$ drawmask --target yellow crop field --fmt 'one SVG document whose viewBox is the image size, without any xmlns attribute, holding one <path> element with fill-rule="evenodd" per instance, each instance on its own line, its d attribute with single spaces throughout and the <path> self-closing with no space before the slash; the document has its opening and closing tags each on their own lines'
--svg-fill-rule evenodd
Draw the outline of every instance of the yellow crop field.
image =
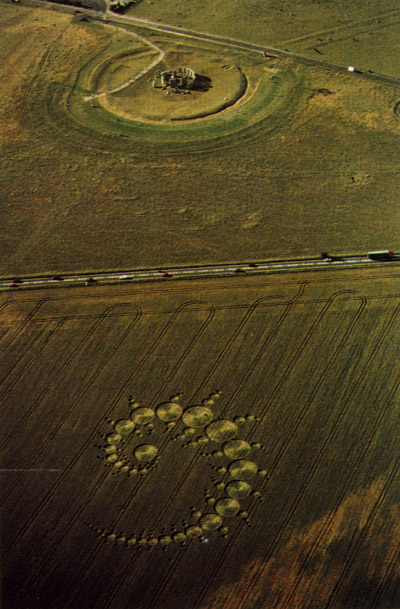
<svg viewBox="0 0 400 609">
<path fill-rule="evenodd" d="M 175 281 L 100 287 L 10 291 L 1 295 L 0 307 L 2 454 L 2 488 L 3 604 L 8 609 L 126 608 L 145 609 L 311 609 L 380 609 L 398 605 L 399 500 L 400 452 L 395 431 L 398 427 L 400 299 L 397 263 L 368 269 L 192 281 Z"/>
</svg>

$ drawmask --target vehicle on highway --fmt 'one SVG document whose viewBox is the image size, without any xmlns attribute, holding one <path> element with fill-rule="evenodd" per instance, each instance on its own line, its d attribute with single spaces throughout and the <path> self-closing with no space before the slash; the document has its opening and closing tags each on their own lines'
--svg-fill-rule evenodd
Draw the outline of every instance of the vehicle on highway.
<svg viewBox="0 0 400 609">
<path fill-rule="evenodd" d="M 364 73 L 362 71 L 358 69 L 354 66 L 348 66 L 347 68 L 348 72 L 353 73 L 360 74 Z"/>
<path fill-rule="evenodd" d="M 321 257 L 323 259 L 327 261 L 342 261 L 344 257 L 332 255 L 327 253 L 328 252 L 322 252 Z"/>
<path fill-rule="evenodd" d="M 368 252 L 368 258 L 372 260 L 389 261 L 394 259 L 394 252 L 391 250 L 378 250 L 376 251 L 372 251 Z"/>
</svg>

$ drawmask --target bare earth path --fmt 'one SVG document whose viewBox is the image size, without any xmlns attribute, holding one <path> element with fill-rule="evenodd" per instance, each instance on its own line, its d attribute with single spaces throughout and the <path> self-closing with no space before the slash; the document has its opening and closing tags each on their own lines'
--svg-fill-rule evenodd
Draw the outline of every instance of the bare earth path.
<svg viewBox="0 0 400 609">
<path fill-rule="evenodd" d="M 103 96 L 120 91 L 127 87 L 150 71 L 154 67 L 161 62 L 165 55 L 165 52 L 153 43 L 147 39 L 139 35 L 132 32 L 128 32 L 133 36 L 141 41 L 145 44 L 153 49 L 158 52 L 158 54 L 153 61 L 151 61 L 148 65 L 135 75 L 120 85 L 112 89 L 98 93 L 90 95 L 84 97 L 84 100 L 87 101 Z M 106 27 L 110 27 L 122 30 L 122 31 L 127 32 L 123 27 L 117 26 L 112 26 L 106 25 Z"/>
</svg>

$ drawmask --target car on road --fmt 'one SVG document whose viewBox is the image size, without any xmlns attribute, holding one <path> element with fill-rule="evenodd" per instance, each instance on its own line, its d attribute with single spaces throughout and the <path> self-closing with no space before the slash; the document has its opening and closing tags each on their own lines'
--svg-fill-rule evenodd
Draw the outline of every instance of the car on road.
<svg viewBox="0 0 400 609">
<path fill-rule="evenodd" d="M 362 74 L 363 72 L 355 67 L 351 65 L 347 67 L 347 71 L 351 73 Z"/>
<path fill-rule="evenodd" d="M 372 251 L 368 252 L 368 255 L 369 259 L 373 260 L 384 261 L 390 261 L 394 259 L 394 252 L 391 250 L 375 250 L 377 251 Z"/>
</svg>

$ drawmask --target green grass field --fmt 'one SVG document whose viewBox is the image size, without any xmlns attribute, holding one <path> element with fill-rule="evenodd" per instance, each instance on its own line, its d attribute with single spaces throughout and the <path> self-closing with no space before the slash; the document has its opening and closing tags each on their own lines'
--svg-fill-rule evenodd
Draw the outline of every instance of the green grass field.
<svg viewBox="0 0 400 609">
<path fill-rule="evenodd" d="M 290 0 L 270 0 L 266 3 L 262 0 L 219 0 L 217 2 L 210 0 L 148 0 L 143 0 L 135 6 L 128 9 L 128 13 L 135 16 L 212 33 L 282 48 L 286 45 L 303 38 L 314 39 L 329 33 L 347 32 L 348 28 L 354 28 L 356 24 L 371 24 L 379 30 L 382 22 L 389 20 L 395 21 L 399 16 L 398 3 L 394 0 L 384 0 L 378 3 L 374 0 L 354 0 L 350 3 L 339 0 L 298 0 L 294 3 Z M 392 53 L 399 55 L 397 50 L 392 46 Z"/>
<path fill-rule="evenodd" d="M 9 293 L 1 297 L 2 410 L 3 600 L 6 609 L 88 607 L 151 609 L 218 609 L 290 608 L 372 609 L 397 606 L 399 534 L 399 450 L 394 430 L 398 425 L 398 359 L 399 305 L 397 267 L 379 266 L 375 269 L 180 282 Z M 196 403 L 206 418 L 197 419 L 190 409 Z M 242 495 L 231 494 L 239 481 Z"/>
<path fill-rule="evenodd" d="M 249 102 L 215 119 L 158 128 L 123 121 L 81 102 L 88 89 L 85 79 L 92 67 L 133 44 L 130 34 L 75 20 L 59 12 L 4 5 L 4 20 L 1 26 L 6 54 L 2 67 L 1 111 L 3 128 L 1 182 L 3 240 L 1 247 L 1 274 L 8 276 L 30 273 L 121 268 L 318 255 L 327 250 L 337 254 L 389 247 L 398 248 L 397 159 L 398 118 L 395 109 L 400 98 L 397 88 L 284 62 L 258 62 L 258 69 L 272 69 Z M 210 47 L 217 60 L 232 59 L 239 65 L 249 65 L 256 59 Z M 162 45 L 164 40 L 156 35 L 150 39 Z"/>
</svg>

